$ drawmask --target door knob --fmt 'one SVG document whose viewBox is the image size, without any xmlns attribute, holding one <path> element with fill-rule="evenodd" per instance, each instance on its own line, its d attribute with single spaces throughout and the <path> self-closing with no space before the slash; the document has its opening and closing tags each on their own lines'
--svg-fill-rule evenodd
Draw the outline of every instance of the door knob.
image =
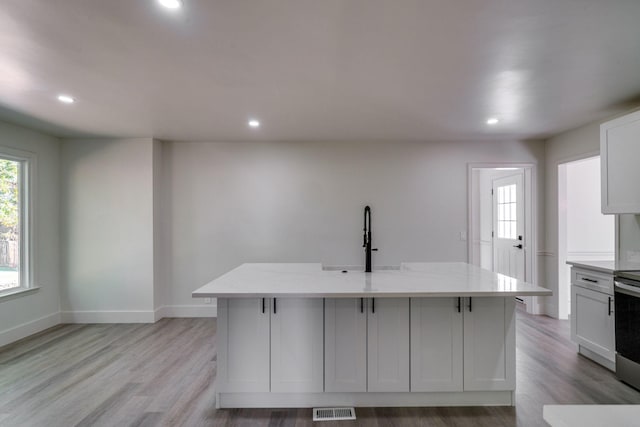
<svg viewBox="0 0 640 427">
<path fill-rule="evenodd" d="M 512 246 L 519 249 L 521 249 L 523 248 L 523 245 L 521 244 L 519 244 L 517 245 Z"/>
</svg>

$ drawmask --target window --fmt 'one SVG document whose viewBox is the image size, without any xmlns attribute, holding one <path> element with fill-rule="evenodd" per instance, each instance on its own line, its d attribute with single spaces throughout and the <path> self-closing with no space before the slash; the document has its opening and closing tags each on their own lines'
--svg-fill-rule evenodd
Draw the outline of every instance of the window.
<svg viewBox="0 0 640 427">
<path fill-rule="evenodd" d="M 517 231 L 516 204 L 516 184 L 502 186 L 497 188 L 498 192 L 498 197 L 497 201 L 498 213 L 497 221 L 498 229 L 498 238 L 509 239 L 516 239 Z"/>
<path fill-rule="evenodd" d="M 30 203 L 28 178 L 31 159 L 30 154 L 0 147 L 0 295 L 14 291 L 31 287 L 30 272 L 30 250 L 29 233 L 30 229 L 29 208 Z"/>
</svg>

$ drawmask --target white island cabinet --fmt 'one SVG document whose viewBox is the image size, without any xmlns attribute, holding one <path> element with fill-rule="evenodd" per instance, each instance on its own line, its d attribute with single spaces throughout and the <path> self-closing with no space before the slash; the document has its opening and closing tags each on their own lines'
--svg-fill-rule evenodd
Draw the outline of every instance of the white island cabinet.
<svg viewBox="0 0 640 427">
<path fill-rule="evenodd" d="M 218 375 L 216 402 L 217 407 L 302 407 L 346 405 L 371 406 L 513 405 L 515 389 L 515 296 L 552 295 L 548 290 L 462 263 L 413 264 L 400 270 L 343 273 L 298 267 L 291 264 L 246 264 L 224 275 L 193 293 L 194 297 L 218 297 L 219 311 L 217 327 Z"/>
<path fill-rule="evenodd" d="M 411 298 L 411 390 L 415 392 L 463 391 L 463 298 Z"/>
<path fill-rule="evenodd" d="M 409 298 L 373 298 L 370 302 L 371 306 L 368 317 L 368 392 L 409 392 Z"/>
<path fill-rule="evenodd" d="M 461 298 L 413 298 L 411 302 L 411 391 L 433 392 L 438 391 L 502 391 L 515 389 L 515 337 L 514 298 L 486 297 Z"/>
<path fill-rule="evenodd" d="M 248 298 L 244 299 L 218 299 L 217 335 L 217 382 L 218 390 L 231 393 L 238 392 L 270 392 L 270 364 L 269 360 L 270 338 L 270 319 L 269 302 L 261 298 Z"/>
<path fill-rule="evenodd" d="M 325 299 L 325 392 L 409 392 L 409 298 L 361 299 L 335 299 Z"/>
<path fill-rule="evenodd" d="M 325 392 L 367 392 L 367 386 L 367 301 L 363 298 L 344 298 L 342 299 L 325 299 L 325 333 L 324 337 L 325 343 L 325 369 Z"/>
<path fill-rule="evenodd" d="M 515 298 L 473 297 L 466 299 L 467 305 L 464 315 L 464 391 L 515 390 L 515 385 Z"/>
<path fill-rule="evenodd" d="M 316 298 L 278 298 L 272 300 L 271 327 L 271 392 L 323 392 L 323 300 Z"/>
<path fill-rule="evenodd" d="M 237 298 L 231 299 L 221 298 L 218 302 L 218 387 L 220 391 L 232 393 L 261 392 L 323 392 L 323 345 L 323 311 L 322 299 L 297 299 Z"/>
</svg>

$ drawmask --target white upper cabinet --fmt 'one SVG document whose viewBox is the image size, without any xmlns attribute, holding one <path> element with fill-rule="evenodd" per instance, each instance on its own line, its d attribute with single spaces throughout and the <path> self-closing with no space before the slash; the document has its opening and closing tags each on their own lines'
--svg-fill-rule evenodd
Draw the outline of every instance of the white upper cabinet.
<svg viewBox="0 0 640 427">
<path fill-rule="evenodd" d="M 640 111 L 639 111 L 602 124 L 600 142 L 602 186 L 601 192 L 602 202 L 602 213 L 610 214 L 640 213 L 640 190 L 638 186 L 640 182 L 640 168 L 637 163 L 640 156 Z"/>
</svg>

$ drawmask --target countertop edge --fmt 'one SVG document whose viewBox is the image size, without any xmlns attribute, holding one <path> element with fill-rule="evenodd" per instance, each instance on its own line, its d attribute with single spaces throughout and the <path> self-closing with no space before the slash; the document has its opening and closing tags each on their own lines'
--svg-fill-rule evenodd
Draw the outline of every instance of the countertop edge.
<svg viewBox="0 0 640 427">
<path fill-rule="evenodd" d="M 604 260 L 595 261 L 581 260 L 574 260 L 570 261 L 566 261 L 566 264 L 579 268 L 600 272 L 607 274 L 615 274 L 619 272 L 640 271 L 640 264 L 636 263 Z M 602 266 L 605 263 L 611 263 L 611 267 Z"/>
<path fill-rule="evenodd" d="M 548 291 L 524 291 L 520 292 L 504 291 L 480 291 L 476 292 L 470 291 L 459 291 L 429 292 L 417 293 L 413 292 L 401 293 L 403 292 L 367 293 L 306 293 L 302 292 L 296 293 L 289 292 L 283 293 L 275 293 L 271 292 L 259 293 L 230 293 L 208 292 L 192 292 L 192 298 L 409 298 L 432 297 L 500 297 L 533 296 L 553 296 L 552 291 Z"/>
<path fill-rule="evenodd" d="M 613 274 L 618 271 L 621 271 L 612 268 L 608 268 L 592 264 L 587 261 L 566 261 L 566 264 L 573 266 L 571 267 L 576 267 L 604 273 L 609 274 Z"/>
</svg>

